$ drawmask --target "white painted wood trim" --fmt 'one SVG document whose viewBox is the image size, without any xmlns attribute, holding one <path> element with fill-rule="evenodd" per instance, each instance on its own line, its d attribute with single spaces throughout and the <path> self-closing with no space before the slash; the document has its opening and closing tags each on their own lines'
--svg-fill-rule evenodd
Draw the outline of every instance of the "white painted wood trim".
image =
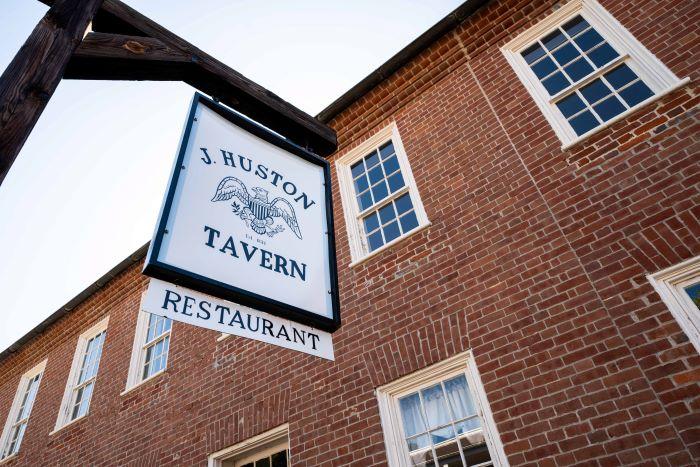
<svg viewBox="0 0 700 467">
<path fill-rule="evenodd" d="M 249 455 L 258 450 L 263 449 L 272 444 L 280 443 L 284 442 L 289 449 L 289 425 L 285 423 L 268 431 L 250 438 L 235 445 L 223 449 L 209 455 L 208 460 L 208 467 L 221 467 L 223 461 L 235 457 L 245 455 Z"/>
<path fill-rule="evenodd" d="M 700 282 L 700 255 L 676 265 L 646 276 L 655 289 L 695 348 L 700 354 L 700 312 L 681 288 L 694 282 Z"/>
<path fill-rule="evenodd" d="M 52 434 L 80 419 L 85 417 L 89 413 L 91 404 L 88 407 L 88 411 L 82 416 L 70 421 L 68 419 L 69 405 L 72 398 L 72 392 L 79 375 L 82 358 L 89 340 L 107 329 L 110 316 L 106 316 L 79 336 L 69 374 L 66 384 L 60 408 L 54 429 L 51 433 Z M 94 397 L 96 384 L 96 379 L 90 398 Z M 104 351 L 104 347 L 106 340 L 106 335 L 105 340 L 102 344 L 103 347 L 102 352 Z M 99 367 L 100 363 L 98 360 L 98 373 L 99 375 Z"/>
<path fill-rule="evenodd" d="M 30 409 L 27 421 L 27 425 L 31 417 L 31 412 L 38 397 L 38 392 L 40 388 L 43 377 L 43 373 L 47 363 L 47 359 L 45 359 L 30 369 L 21 376 L 12 404 L 8 413 L 0 440 L 0 456 L 4 452 L 12 426 L 14 425 L 14 421 L 17 417 L 20 408 L 21 400 L 27 388 L 29 381 L 37 375 L 40 374 L 38 382 L 37 393 Z M 3 463 L 17 456 L 16 453 L 1 460 L 0 463 Z"/>
<path fill-rule="evenodd" d="M 629 31 L 595 0 L 572 0 L 531 28 L 522 33 L 501 48 L 502 53 L 545 117 L 562 143 L 562 149 L 565 150 L 578 143 L 611 124 L 624 118 L 650 102 L 678 88 L 690 80 L 681 80 L 633 36 Z M 629 59 L 625 61 L 653 91 L 655 96 L 640 103 L 605 123 L 580 136 L 575 133 L 556 106 L 538 78 L 534 74 L 521 56 L 522 51 L 537 40 L 578 14 L 584 17 L 620 55 L 628 55 Z"/>
<path fill-rule="evenodd" d="M 361 144 L 336 160 L 336 170 L 347 233 L 351 254 L 351 262 L 348 267 L 353 267 L 379 252 L 383 251 L 402 240 L 416 233 L 429 225 L 429 221 L 422 202 L 396 123 L 392 123 L 376 133 Z M 392 140 L 401 172 L 413 204 L 418 224 L 416 228 L 370 253 L 365 238 L 362 224 L 358 217 L 360 213 L 356 202 L 350 166 L 389 140 Z M 386 199 L 391 199 L 396 196 L 391 195 Z"/>
<path fill-rule="evenodd" d="M 389 467 L 410 467 L 411 463 L 408 451 L 405 447 L 405 437 L 398 407 L 398 399 L 403 396 L 439 382 L 464 373 L 480 417 L 487 446 L 492 457 L 493 465 L 497 467 L 505 467 L 509 466 L 477 368 L 474 362 L 472 351 L 468 350 L 423 369 L 410 374 L 376 389 L 388 463 Z"/>
</svg>

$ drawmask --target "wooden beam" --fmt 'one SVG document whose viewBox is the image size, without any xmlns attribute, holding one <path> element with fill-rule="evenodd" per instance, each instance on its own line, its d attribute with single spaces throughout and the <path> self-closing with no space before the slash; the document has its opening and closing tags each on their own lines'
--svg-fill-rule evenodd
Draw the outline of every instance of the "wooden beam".
<svg viewBox="0 0 700 467">
<path fill-rule="evenodd" d="M 337 144 L 335 132 L 329 127 L 204 52 L 150 19 L 118 0 L 105 0 L 93 23 L 93 29 L 102 33 L 122 34 L 138 37 L 156 39 L 169 49 L 191 57 L 192 67 L 180 62 L 162 62 L 162 66 L 156 66 L 146 60 L 128 60 L 104 62 L 102 70 L 94 69 L 85 57 L 77 57 L 70 65 L 66 77 L 84 79 L 182 80 L 302 146 L 310 148 L 319 155 L 326 156 L 335 151 Z M 50 6 L 55 0 L 39 0 Z"/>
<path fill-rule="evenodd" d="M 158 39 L 147 37 L 94 32 L 90 32 L 83 39 L 73 56 L 80 58 L 105 58 L 110 59 L 119 58 L 139 60 L 162 61 L 190 62 L 192 57 L 177 50 L 173 50 Z"/>
<path fill-rule="evenodd" d="M 29 37 L 0 77 L 0 184 L 4 179 L 7 173 L 56 88 L 73 53 L 79 44 L 87 27 L 103 0 L 57 0 L 34 29 Z"/>
<path fill-rule="evenodd" d="M 68 79 L 127 80 L 157 80 L 178 81 L 186 79 L 193 66 L 192 57 L 169 47 L 160 40 L 148 37 L 94 32 L 90 32 L 85 37 L 80 45 L 76 50 L 65 71 L 64 78 Z"/>
<path fill-rule="evenodd" d="M 264 125 L 291 139 L 295 143 L 309 147 L 321 155 L 327 155 L 335 151 L 337 144 L 335 132 L 329 127 L 247 78 L 118 0 L 105 0 L 101 9 L 147 36 L 160 40 L 167 45 L 193 57 L 194 62 L 197 66 L 187 82 L 197 88 Z"/>
</svg>

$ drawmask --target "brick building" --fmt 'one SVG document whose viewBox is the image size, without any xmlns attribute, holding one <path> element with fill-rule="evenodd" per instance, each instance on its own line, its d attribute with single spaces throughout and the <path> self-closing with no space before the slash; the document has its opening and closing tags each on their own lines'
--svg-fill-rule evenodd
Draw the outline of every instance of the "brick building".
<svg viewBox="0 0 700 467">
<path fill-rule="evenodd" d="M 340 149 L 331 156 L 343 326 L 333 335 L 336 359 L 332 362 L 262 343 L 156 318 L 138 310 L 147 279 L 142 273 L 143 247 L 0 355 L 0 422 L 4 421 L 1 465 L 287 465 L 354 465 L 433 465 L 477 465 L 490 459 L 496 465 L 696 465 L 700 460 L 700 310 L 700 154 L 697 93 L 700 8 L 692 0 L 568 0 L 466 2 L 317 116 L 336 130 Z"/>
</svg>

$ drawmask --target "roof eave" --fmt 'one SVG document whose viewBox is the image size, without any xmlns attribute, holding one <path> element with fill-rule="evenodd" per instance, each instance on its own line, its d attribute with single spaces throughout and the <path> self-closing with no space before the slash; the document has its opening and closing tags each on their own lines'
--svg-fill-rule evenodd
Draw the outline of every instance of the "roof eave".
<svg viewBox="0 0 700 467">
<path fill-rule="evenodd" d="M 319 113 L 316 118 L 326 124 L 379 84 L 390 76 L 446 33 L 458 25 L 470 16 L 489 0 L 467 0 L 462 4 L 393 56 L 387 61 L 342 95 Z"/>
</svg>

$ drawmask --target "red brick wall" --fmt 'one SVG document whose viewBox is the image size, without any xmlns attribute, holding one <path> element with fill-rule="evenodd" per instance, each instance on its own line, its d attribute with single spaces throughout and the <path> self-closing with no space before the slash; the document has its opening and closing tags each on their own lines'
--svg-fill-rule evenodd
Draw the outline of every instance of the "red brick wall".
<svg viewBox="0 0 700 467">
<path fill-rule="evenodd" d="M 493 1 L 331 122 L 339 135 L 339 157 L 393 120 L 397 123 L 431 226 L 352 269 L 337 183 L 333 178 L 343 325 L 334 335 L 335 363 L 233 336 L 217 343 L 218 333 L 174 323 L 168 372 L 123 396 L 140 295 L 146 282 L 134 266 L 0 365 L 0 422 L 7 413 L 21 374 L 47 356 L 49 360 L 17 465 L 138 464 L 203 465 L 208 454 L 288 421 L 294 465 L 384 465 L 384 445 L 374 388 L 472 347 L 510 464 L 628 464 L 689 465 L 700 460 L 700 358 L 644 276 L 700 253 L 700 170 L 697 101 L 699 11 L 692 1 L 608 1 L 601 3 L 680 78 L 691 77 L 691 83 L 566 151 L 498 49 L 554 9 L 549 1 Z M 51 435 L 79 333 L 108 312 L 110 321 L 90 416 Z"/>
</svg>

